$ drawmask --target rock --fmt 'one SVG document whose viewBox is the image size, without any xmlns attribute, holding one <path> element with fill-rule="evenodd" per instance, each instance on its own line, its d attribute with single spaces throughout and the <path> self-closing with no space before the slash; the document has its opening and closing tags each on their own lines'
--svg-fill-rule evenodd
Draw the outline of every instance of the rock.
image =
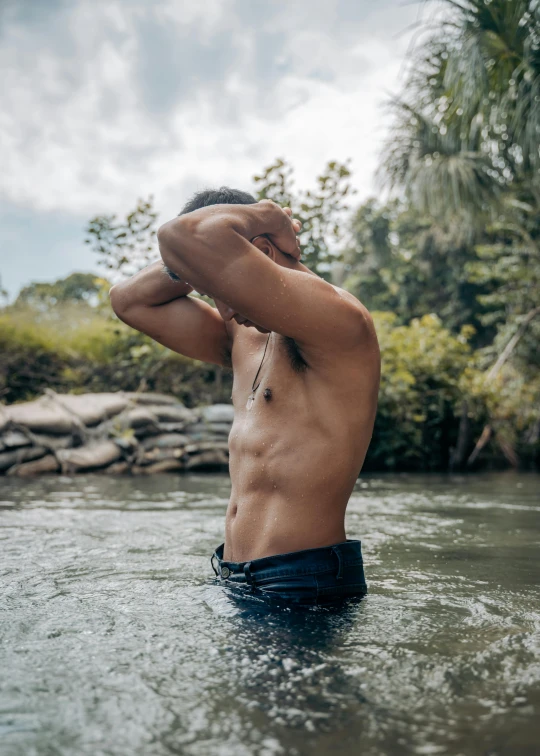
<svg viewBox="0 0 540 756">
<path fill-rule="evenodd" d="M 102 468 L 110 474 L 121 474 L 130 470 L 132 462 L 136 471 L 145 473 L 226 465 L 228 461 L 228 437 L 234 417 L 233 405 L 219 404 L 204 408 L 189 409 L 174 397 L 160 394 L 129 392 L 70 395 L 47 391 L 47 395 L 37 400 L 7 407 L 0 405 L 0 472 L 22 476 L 62 470 L 68 473 Z"/>
<path fill-rule="evenodd" d="M 228 443 L 223 441 L 203 441 L 201 442 L 193 443 L 186 446 L 184 450 L 187 454 L 195 453 L 212 450 L 228 452 Z"/>
<path fill-rule="evenodd" d="M 57 472 L 60 466 L 58 461 L 54 455 L 49 454 L 34 461 L 27 462 L 13 466 L 7 471 L 7 475 L 12 476 L 24 477 L 53 472 Z"/>
<path fill-rule="evenodd" d="M 232 426 L 228 423 L 210 423 L 198 422 L 186 427 L 186 432 L 191 435 L 197 433 L 204 433 L 219 436 L 229 435 Z"/>
<path fill-rule="evenodd" d="M 213 422 L 207 424 L 208 429 L 214 433 L 220 435 L 226 435 L 228 436 L 232 428 L 232 424 L 224 422 L 219 423 L 217 422 Z"/>
<path fill-rule="evenodd" d="M 195 455 L 187 460 L 185 463 L 185 470 L 218 466 L 223 466 L 228 465 L 228 455 L 223 451 L 208 450 Z"/>
<path fill-rule="evenodd" d="M 130 464 L 126 461 L 120 461 L 110 465 L 103 470 L 104 473 L 114 475 L 121 475 L 130 472 Z"/>
<path fill-rule="evenodd" d="M 58 394 L 54 397 L 58 402 L 62 406 L 69 412 L 75 415 L 87 426 L 94 426 L 105 420 L 118 414 L 128 407 L 129 401 L 127 397 L 120 393 L 96 393 L 94 394 L 68 395 L 62 395 Z"/>
<path fill-rule="evenodd" d="M 157 416 L 151 412 L 149 408 L 143 407 L 137 407 L 126 412 L 119 419 L 125 419 L 127 421 L 128 427 L 135 429 L 147 426 L 157 426 Z"/>
<path fill-rule="evenodd" d="M 147 475 L 157 473 L 172 471 L 179 471 L 184 469 L 184 463 L 179 459 L 167 459 L 145 466 L 133 466 L 132 470 L 133 474 L 143 474 Z"/>
<path fill-rule="evenodd" d="M 57 435 L 69 434 L 80 422 L 49 396 L 44 396 L 37 400 L 21 404 L 12 405 L 5 408 L 5 412 L 11 422 L 24 426 L 35 432 L 39 432 Z"/>
<path fill-rule="evenodd" d="M 162 422 L 189 423 L 196 420 L 196 414 L 191 410 L 186 408 L 181 404 L 179 403 L 174 405 L 148 406 L 148 409 Z"/>
<path fill-rule="evenodd" d="M 165 433 L 156 436 L 152 436 L 141 441 L 141 445 L 143 449 L 162 448 L 182 448 L 190 442 L 190 438 L 186 435 L 178 433 Z"/>
<path fill-rule="evenodd" d="M 158 426 L 158 432 L 163 434 L 174 433 L 182 433 L 188 429 L 185 423 L 165 423 L 161 422 Z"/>
<path fill-rule="evenodd" d="M 173 396 L 158 393 L 132 392 L 123 392 L 123 396 L 124 396 L 131 401 L 141 405 L 153 405 L 157 404 L 161 405 L 172 404 L 181 404 L 177 398 Z"/>
<path fill-rule="evenodd" d="M 18 447 L 28 446 L 32 444 L 31 440 L 23 433 L 16 431 L 6 431 L 0 438 L 0 442 L 2 447 L 8 449 Z"/>
<path fill-rule="evenodd" d="M 0 405 L 0 433 L 2 432 L 8 427 L 9 423 L 9 419 L 5 411 L 3 406 Z"/>
<path fill-rule="evenodd" d="M 232 424 L 234 417 L 234 409 L 233 405 L 227 404 L 215 404 L 202 408 L 202 416 L 203 420 L 209 423 L 216 422 L 220 423 L 225 422 Z"/>
<path fill-rule="evenodd" d="M 152 463 L 169 459 L 182 459 L 184 455 L 184 449 L 182 448 L 173 449 L 169 448 L 162 449 L 156 448 L 147 451 L 137 456 L 137 463 L 140 465 L 147 465 Z"/>
<path fill-rule="evenodd" d="M 112 441 L 105 440 L 93 443 L 74 449 L 64 450 L 60 450 L 57 455 L 62 465 L 62 470 L 67 473 L 93 469 L 105 467 L 118 460 L 122 455 L 121 449 Z"/>
<path fill-rule="evenodd" d="M 189 436 L 190 442 L 211 442 L 218 443 L 223 442 L 227 440 L 223 435 L 218 435 L 207 431 L 202 433 L 195 433 L 190 431 L 188 434 Z"/>
<path fill-rule="evenodd" d="M 47 434 L 33 434 L 34 441 L 48 449 L 55 450 L 70 448 L 74 445 L 74 439 L 73 435 L 59 436 L 55 436 Z"/>
<path fill-rule="evenodd" d="M 132 429 L 137 436 L 152 435 L 157 435 L 160 431 L 157 418 L 147 407 L 140 407 L 130 409 L 123 412 L 111 420 L 96 428 L 94 432 L 100 435 L 113 434 L 119 434 L 127 430 Z"/>
<path fill-rule="evenodd" d="M 1 453 L 0 454 L 0 471 L 3 471 L 27 461 L 38 459 L 46 454 L 48 450 L 41 446 L 31 446 L 15 449 Z"/>
</svg>

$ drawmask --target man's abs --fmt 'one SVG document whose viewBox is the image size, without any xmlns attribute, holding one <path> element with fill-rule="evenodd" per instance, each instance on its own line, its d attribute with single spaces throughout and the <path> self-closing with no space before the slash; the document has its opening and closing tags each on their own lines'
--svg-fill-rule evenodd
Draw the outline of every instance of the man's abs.
<svg viewBox="0 0 540 756">
<path fill-rule="evenodd" d="M 331 545 L 345 540 L 344 520 L 346 507 L 362 462 L 358 449 L 347 448 L 343 438 L 333 440 L 311 424 L 291 419 L 287 422 L 284 418 L 279 425 L 269 422 L 260 431 L 250 432 L 243 423 L 234 423 L 229 442 L 230 452 L 231 496 L 227 512 L 225 534 L 225 559 L 232 561 L 245 561 L 271 555 Z"/>
<path fill-rule="evenodd" d="M 378 364 L 362 354 L 341 355 L 332 368 L 319 369 L 300 365 L 286 339 L 276 340 L 258 377 L 258 387 L 250 410 L 245 406 L 261 361 L 264 344 L 253 341 L 249 335 L 242 333 L 235 341 L 233 350 L 235 419 L 229 438 L 229 464 L 232 488 L 226 523 L 224 559 L 231 561 L 246 561 L 276 554 L 332 545 L 345 539 L 344 522 L 346 506 L 361 468 L 371 436 L 375 414 L 378 384 Z"/>
</svg>

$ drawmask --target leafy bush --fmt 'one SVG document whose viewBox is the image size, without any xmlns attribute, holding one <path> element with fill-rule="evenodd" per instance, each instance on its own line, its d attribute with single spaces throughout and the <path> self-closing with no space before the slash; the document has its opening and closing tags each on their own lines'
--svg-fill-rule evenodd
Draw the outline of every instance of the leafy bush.
<svg viewBox="0 0 540 756">
<path fill-rule="evenodd" d="M 367 468 L 382 469 L 410 469 L 433 470 L 447 468 L 450 449 L 456 443 L 459 421 L 459 405 L 462 398 L 461 377 L 470 359 L 471 351 L 468 342 L 472 330 L 464 328 L 459 336 L 452 335 L 435 315 L 426 315 L 406 326 L 396 324 L 397 317 L 394 313 L 380 312 L 374 315 L 381 350 L 382 374 L 378 413 L 372 442 L 366 463 Z"/>
<path fill-rule="evenodd" d="M 469 341 L 473 329 L 464 327 L 458 335 L 451 333 L 436 315 L 426 315 L 403 326 L 394 313 L 376 312 L 374 316 L 382 354 L 382 378 L 378 413 L 365 470 L 445 470 L 458 440 L 465 406 L 467 430 L 461 463 L 467 459 L 486 424 L 492 428 L 490 443 L 482 453 L 480 464 L 497 465 L 518 462 L 527 465 L 538 465 L 540 426 L 535 409 L 540 401 L 540 378 L 526 381 L 522 372 L 508 363 L 492 382 L 486 378 L 482 353 L 472 351 Z M 232 379 L 231 371 L 176 355 L 145 336 L 83 303 L 54 307 L 49 314 L 21 307 L 7 309 L 0 317 L 0 347 L 3 357 L 0 367 L 0 389 L 2 400 L 9 403 L 26 400 L 42 393 L 46 388 L 77 393 L 89 391 L 146 390 L 173 394 L 190 407 L 213 402 L 230 402 Z"/>
<path fill-rule="evenodd" d="M 40 394 L 48 387 L 58 391 L 82 392 L 87 391 L 147 390 L 174 394 L 189 406 L 218 401 L 230 401 L 232 376 L 222 368 L 197 362 L 175 354 L 121 323 L 82 306 L 72 306 L 63 309 L 56 306 L 51 317 L 40 315 L 38 320 L 35 311 L 19 308 L 11 309 L 0 316 L 0 349 L 4 355 L 0 368 L 0 389 L 2 400 L 8 403 L 26 400 Z"/>
<path fill-rule="evenodd" d="M 64 360 L 55 349 L 48 335 L 37 328 L 33 328 L 14 322 L 7 316 L 1 316 L 0 321 L 0 350 L 2 357 L 0 372 L 0 395 L 3 400 L 9 402 L 27 399 L 49 386 L 58 389 L 63 388 L 62 379 Z"/>
</svg>

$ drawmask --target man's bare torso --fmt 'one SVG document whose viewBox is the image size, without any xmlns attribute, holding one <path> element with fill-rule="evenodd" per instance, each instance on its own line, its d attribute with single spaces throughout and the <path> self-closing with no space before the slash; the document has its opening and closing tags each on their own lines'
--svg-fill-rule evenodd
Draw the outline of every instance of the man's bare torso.
<svg viewBox="0 0 540 756">
<path fill-rule="evenodd" d="M 170 349 L 191 358 L 220 365 L 233 365 L 233 400 L 236 416 L 229 439 L 232 490 L 226 519 L 225 560 L 246 561 L 275 554 L 327 546 L 345 540 L 344 519 L 346 506 L 364 459 L 371 437 L 376 409 L 380 367 L 379 352 L 373 322 L 364 306 L 354 296 L 326 282 L 300 263 L 299 221 L 292 218 L 292 211 L 265 200 L 259 202 L 227 188 L 202 193 L 197 210 L 192 207 L 159 229 L 158 240 L 163 263 L 154 263 L 111 290 L 111 302 L 118 317 Z M 268 335 L 272 334 L 252 409 L 246 408 Z M 216 307 L 189 295 L 193 290 L 210 295 Z"/>
<path fill-rule="evenodd" d="M 272 333 L 267 352 L 259 377 L 260 383 L 253 406 L 249 411 L 246 404 L 268 337 L 251 329 L 235 326 L 232 360 L 234 376 L 232 397 L 235 409 L 235 420 L 229 437 L 230 467 L 232 490 L 226 518 L 224 558 L 231 561 L 245 561 L 270 555 L 334 544 L 345 540 L 344 519 L 347 503 L 362 465 L 371 437 L 376 410 L 379 376 L 379 356 L 375 338 L 372 353 L 360 348 L 338 356 L 329 349 L 327 355 L 304 355 L 291 339 Z M 264 398 L 264 391 L 271 388 L 271 398 Z"/>
</svg>

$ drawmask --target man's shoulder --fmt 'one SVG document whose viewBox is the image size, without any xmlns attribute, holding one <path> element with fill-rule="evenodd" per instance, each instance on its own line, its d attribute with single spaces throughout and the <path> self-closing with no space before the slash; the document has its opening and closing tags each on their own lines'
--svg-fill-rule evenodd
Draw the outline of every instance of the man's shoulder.
<svg viewBox="0 0 540 756">
<path fill-rule="evenodd" d="M 373 319 L 368 309 L 359 299 L 349 292 L 342 288 L 334 284 L 330 284 L 340 297 L 334 306 L 345 308 L 348 316 L 345 320 L 352 336 L 352 343 L 361 348 L 378 343 Z"/>
</svg>

